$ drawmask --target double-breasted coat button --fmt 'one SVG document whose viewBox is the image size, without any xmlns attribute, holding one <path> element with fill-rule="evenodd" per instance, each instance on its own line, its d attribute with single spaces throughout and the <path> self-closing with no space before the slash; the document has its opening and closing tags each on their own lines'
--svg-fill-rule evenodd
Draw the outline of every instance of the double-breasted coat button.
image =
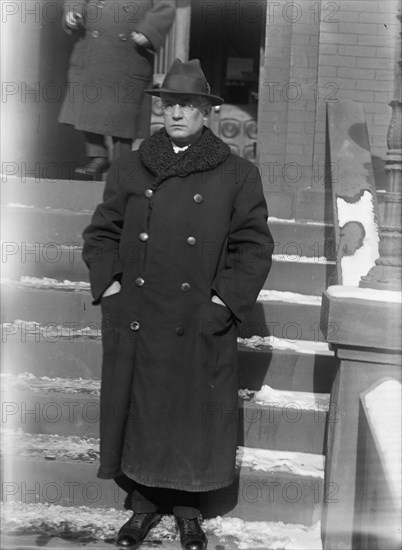
<svg viewBox="0 0 402 550">
<path fill-rule="evenodd" d="M 100 32 L 96 30 L 95 30 L 91 32 L 92 36 L 92 37 L 97 38 L 100 36 Z"/>
<path fill-rule="evenodd" d="M 191 286 L 188 282 L 185 282 L 181 284 L 181 290 L 184 292 L 186 292 L 190 290 Z"/>
<path fill-rule="evenodd" d="M 191 246 L 194 246 L 196 243 L 197 242 L 195 237 L 191 236 L 187 238 L 187 244 Z"/>
<path fill-rule="evenodd" d="M 138 321 L 134 321 L 130 323 L 130 328 L 131 330 L 137 332 L 135 331 L 139 331 L 140 327 L 140 323 Z"/>
<path fill-rule="evenodd" d="M 184 328 L 180 326 L 179 325 L 176 329 L 176 335 L 179 336 L 183 336 L 184 334 Z"/>
<path fill-rule="evenodd" d="M 135 282 L 136 286 L 141 287 L 144 285 L 145 281 L 143 278 L 139 277 L 135 280 Z"/>
<path fill-rule="evenodd" d="M 193 200 L 197 203 L 201 203 L 204 199 L 202 195 L 200 194 L 195 194 L 193 198 Z"/>
<path fill-rule="evenodd" d="M 152 197 L 154 193 L 152 189 L 146 189 L 144 192 L 144 193 L 147 198 L 151 198 Z"/>
<path fill-rule="evenodd" d="M 140 240 L 144 242 L 148 240 L 149 238 L 149 234 L 146 232 L 141 232 L 139 236 Z"/>
</svg>

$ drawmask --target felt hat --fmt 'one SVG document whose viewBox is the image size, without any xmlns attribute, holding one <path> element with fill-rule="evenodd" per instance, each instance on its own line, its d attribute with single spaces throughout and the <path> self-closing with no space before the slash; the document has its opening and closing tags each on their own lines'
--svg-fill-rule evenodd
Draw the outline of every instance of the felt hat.
<svg viewBox="0 0 402 550">
<path fill-rule="evenodd" d="M 194 59 L 184 62 L 177 58 L 173 63 L 167 72 L 160 88 L 155 88 L 144 90 L 148 94 L 160 97 L 161 93 L 182 94 L 191 94 L 206 98 L 211 105 L 221 105 L 224 101 L 221 97 L 210 94 L 210 87 L 201 68 L 199 59 Z"/>
</svg>

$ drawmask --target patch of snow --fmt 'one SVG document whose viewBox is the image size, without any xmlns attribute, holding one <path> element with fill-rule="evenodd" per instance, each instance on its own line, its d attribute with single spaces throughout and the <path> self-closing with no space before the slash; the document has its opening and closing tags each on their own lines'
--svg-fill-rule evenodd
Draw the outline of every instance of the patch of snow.
<svg viewBox="0 0 402 550">
<path fill-rule="evenodd" d="M 41 278 L 25 276 L 21 276 L 20 280 L 20 284 L 44 288 L 52 287 L 59 288 L 72 289 L 87 290 L 90 288 L 90 284 L 88 282 L 80 281 L 70 281 L 68 280 L 60 281 L 56 279 L 48 278 L 47 277 Z"/>
<path fill-rule="evenodd" d="M 289 219 L 285 218 L 285 219 L 272 216 L 271 216 L 269 217 L 268 218 L 268 223 L 273 222 L 271 223 L 293 224 L 300 225 L 321 226 L 323 227 L 328 226 L 332 226 L 333 224 L 326 222 L 307 220 L 303 220 Z"/>
<path fill-rule="evenodd" d="M 303 340 L 297 340 L 297 341 L 269 336 L 264 337 L 255 335 L 249 338 L 238 338 L 238 343 L 246 348 L 257 349 L 265 348 L 275 350 L 292 351 L 305 354 L 317 354 L 334 355 L 334 352 L 329 349 L 328 343 L 322 342 Z"/>
<path fill-rule="evenodd" d="M 394 500 L 394 505 L 401 509 L 402 507 L 402 477 L 401 466 L 402 462 L 401 449 L 402 426 L 401 417 L 402 401 L 401 403 L 402 385 L 398 380 L 386 380 L 367 392 L 363 400 L 366 406 L 368 419 L 373 431 L 374 438 L 378 444 L 380 457 L 383 467 L 383 471 Z"/>
<path fill-rule="evenodd" d="M 81 506 L 77 507 L 69 507 L 51 504 L 29 504 L 17 501 L 4 503 L 1 507 L 2 528 L 3 534 L 16 535 L 27 534 L 66 538 L 77 541 L 81 545 L 102 540 L 112 544 L 119 528 L 132 516 L 130 511 Z M 319 523 L 309 527 L 303 525 L 274 522 L 245 521 L 239 518 L 218 517 L 203 521 L 203 527 L 213 547 L 218 548 L 218 543 L 231 550 L 259 549 L 264 550 L 322 550 Z M 163 548 L 163 541 L 179 541 L 173 516 L 164 516 L 161 521 L 147 536 L 147 543 Z"/>
<path fill-rule="evenodd" d="M 329 407 L 329 394 L 322 394 L 318 393 L 280 390 L 275 389 L 267 385 L 263 385 L 260 391 L 254 392 L 252 398 L 248 400 L 263 405 L 273 405 L 277 407 L 295 406 L 293 407 L 304 410 L 323 411 L 328 411 Z"/>
<path fill-rule="evenodd" d="M 239 518 L 223 517 L 218 517 L 204 522 L 208 530 L 212 530 L 217 537 L 230 548 L 235 548 L 241 550 L 253 549 L 270 550 L 296 550 L 300 549 L 317 550 L 322 550 L 320 528 L 320 524 L 318 523 L 310 527 L 294 524 L 285 524 L 281 522 L 253 522 L 245 521 Z"/>
<path fill-rule="evenodd" d="M 27 205 L 19 203 L 9 203 L 8 202 L 7 207 L 22 208 L 35 208 L 35 206 L 33 205 Z"/>
<path fill-rule="evenodd" d="M 349 222 L 356 222 L 361 223 L 364 229 L 365 233 L 362 244 L 355 252 L 352 256 L 343 256 L 341 259 L 342 275 L 342 281 L 345 285 L 358 286 L 361 277 L 367 274 L 370 269 L 375 265 L 375 261 L 379 256 L 379 252 L 378 248 L 379 242 L 378 226 L 375 219 L 373 195 L 370 191 L 366 190 L 357 202 L 352 203 L 345 201 L 342 197 L 337 197 L 337 203 L 338 221 L 340 229 Z"/>
<path fill-rule="evenodd" d="M 274 254 L 272 257 L 273 261 L 294 263 L 298 262 L 303 263 L 309 263 L 331 265 L 335 265 L 336 263 L 335 261 L 329 260 L 324 256 L 316 257 L 318 256 L 303 256 L 283 254 Z"/>
<path fill-rule="evenodd" d="M 239 468 L 248 468 L 254 471 L 277 472 L 289 473 L 300 476 L 305 476 L 323 479 L 324 475 L 324 456 L 316 454 L 297 452 L 279 451 L 245 447 L 237 447 L 236 463 Z"/>
<path fill-rule="evenodd" d="M 6 332 L 8 338 L 15 334 L 22 335 L 28 341 L 33 340 L 36 342 L 43 341 L 56 342 L 60 340 L 66 339 L 71 341 L 79 339 L 90 340 L 98 340 L 101 336 L 101 330 L 94 322 L 92 326 L 87 326 L 79 327 L 79 323 L 71 322 L 67 322 L 65 326 L 51 323 L 44 325 L 35 321 L 27 321 L 18 319 L 11 322 L 5 322 L 0 325 Z"/>
<path fill-rule="evenodd" d="M 99 396 L 100 392 L 100 380 L 85 379 L 81 378 L 76 379 L 60 378 L 51 378 L 44 376 L 38 377 L 28 372 L 16 374 L 8 372 L 8 373 L 0 373 L 1 390 L 9 392 L 14 390 L 23 391 L 47 393 L 51 392 L 71 394 L 80 393 L 88 394 L 94 396 Z"/>
<path fill-rule="evenodd" d="M 64 436 L 44 434 L 32 434 L 26 433 L 21 430 L 14 430 L 4 427 L 1 431 L 2 446 L 3 454 L 36 457 L 40 457 L 50 460 L 69 460 L 91 462 L 99 458 L 99 439 L 76 436 Z"/>
<path fill-rule="evenodd" d="M 398 291 L 390 291 L 375 289 L 357 287 L 353 286 L 334 285 L 327 288 L 327 293 L 331 296 L 335 297 L 350 298 L 396 303 L 402 303 L 402 292 Z"/>
<path fill-rule="evenodd" d="M 261 290 L 258 296 L 258 301 L 278 301 L 282 302 L 302 304 L 307 305 L 316 305 L 321 306 L 321 302 L 322 300 L 321 296 L 317 296 L 300 294 L 286 291 L 266 290 Z"/>
</svg>

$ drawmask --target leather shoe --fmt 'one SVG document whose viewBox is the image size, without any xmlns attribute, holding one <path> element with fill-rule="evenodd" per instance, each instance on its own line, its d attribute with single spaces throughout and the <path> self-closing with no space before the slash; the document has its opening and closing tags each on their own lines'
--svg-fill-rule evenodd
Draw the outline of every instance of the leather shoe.
<svg viewBox="0 0 402 550">
<path fill-rule="evenodd" d="M 83 175 L 95 180 L 97 179 L 101 179 L 103 173 L 109 168 L 110 164 L 108 159 L 104 157 L 92 157 L 88 164 L 83 167 L 79 167 L 75 169 L 75 173 Z"/>
<path fill-rule="evenodd" d="M 157 525 L 162 517 L 162 514 L 157 512 L 139 513 L 134 512 L 132 516 L 120 529 L 117 536 L 116 543 L 117 546 L 133 550 L 139 547 L 142 543 L 151 529 Z"/>
<path fill-rule="evenodd" d="M 207 546 L 207 538 L 199 523 L 198 518 L 190 518 L 176 517 L 176 520 L 180 535 L 181 546 L 183 550 L 206 550 Z"/>
</svg>

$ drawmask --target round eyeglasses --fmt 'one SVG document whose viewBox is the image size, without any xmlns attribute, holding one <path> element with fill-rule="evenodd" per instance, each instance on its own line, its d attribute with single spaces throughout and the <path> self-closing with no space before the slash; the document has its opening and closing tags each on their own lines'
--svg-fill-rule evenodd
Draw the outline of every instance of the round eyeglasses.
<svg viewBox="0 0 402 550">
<path fill-rule="evenodd" d="M 183 101 L 174 103 L 166 101 L 162 103 L 162 108 L 164 112 L 168 115 L 172 114 L 176 105 L 179 107 L 184 115 L 189 115 L 196 109 L 204 107 L 202 104 L 194 104 L 189 102 Z"/>
</svg>

